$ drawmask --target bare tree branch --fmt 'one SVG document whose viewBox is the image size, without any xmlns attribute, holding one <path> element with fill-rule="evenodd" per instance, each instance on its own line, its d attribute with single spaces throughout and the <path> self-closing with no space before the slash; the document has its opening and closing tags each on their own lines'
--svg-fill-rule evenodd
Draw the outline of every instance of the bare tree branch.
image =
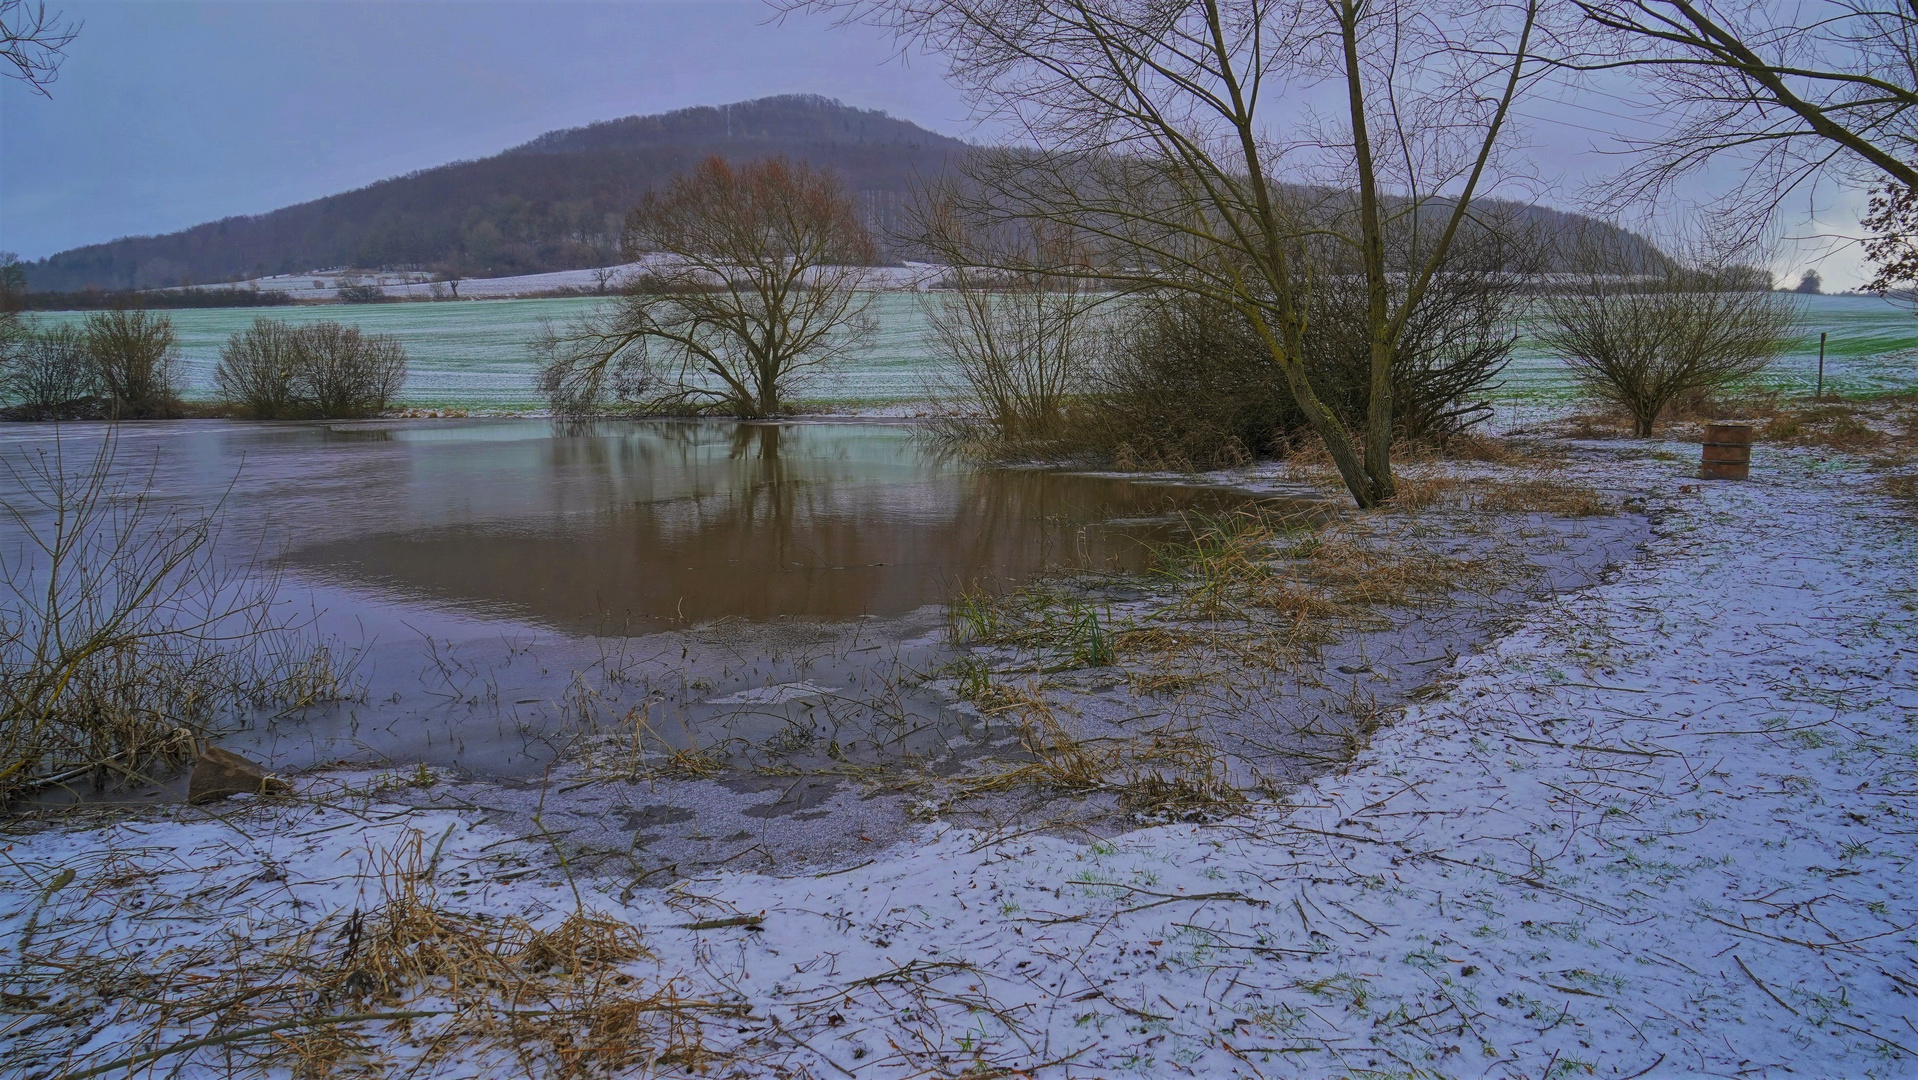
<svg viewBox="0 0 1918 1080">
<path fill-rule="evenodd" d="M 23 82 L 36 92 L 47 96 L 47 86 L 57 79 L 59 69 L 65 58 L 65 50 L 77 37 L 82 24 L 65 18 L 62 12 L 49 11 L 44 2 L 33 0 L 0 0 L 0 73 Z"/>
</svg>

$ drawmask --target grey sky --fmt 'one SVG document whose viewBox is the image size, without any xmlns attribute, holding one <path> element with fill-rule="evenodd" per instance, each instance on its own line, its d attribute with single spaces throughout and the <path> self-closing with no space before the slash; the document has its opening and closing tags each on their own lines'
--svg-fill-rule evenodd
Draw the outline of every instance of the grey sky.
<svg viewBox="0 0 1918 1080">
<path fill-rule="evenodd" d="M 966 133 L 965 109 L 933 64 L 888 62 L 892 50 L 872 32 L 836 29 L 820 18 L 768 23 L 770 9 L 758 0 L 565 3 L 404 0 L 377 2 L 143 0 L 63 5 L 86 25 L 47 101 L 4 79 L 0 92 L 0 245 L 29 258 L 122 235 L 162 232 L 233 214 L 259 212 L 448 161 L 488 155 L 548 130 L 627 115 L 790 92 L 812 92 L 879 109 L 952 134 Z"/>
<path fill-rule="evenodd" d="M 775 22 L 762 0 L 212 0 L 54 1 L 86 23 L 49 101 L 0 79 L 0 246 L 32 259 L 83 243 L 172 230 L 234 214 L 261 212 L 448 161 L 488 155 L 548 130 L 627 115 L 790 92 L 820 93 L 888 112 L 949 134 L 970 134 L 964 105 L 929 58 L 903 63 L 876 33 L 807 17 Z M 1573 104 L 1561 92 L 1526 102 L 1522 137 L 1538 177 L 1530 196 L 1576 209 L 1580 182 L 1612 167 L 1610 134 L 1644 122 L 1657 103 L 1589 94 Z M 1786 221 L 1787 234 L 1855 229 L 1857 209 L 1842 199 L 1817 221 Z M 1856 251 L 1846 249 L 1820 263 L 1831 287 L 1858 282 Z M 1804 267 L 1827 245 L 1787 245 L 1776 267 L 1782 274 Z"/>
</svg>

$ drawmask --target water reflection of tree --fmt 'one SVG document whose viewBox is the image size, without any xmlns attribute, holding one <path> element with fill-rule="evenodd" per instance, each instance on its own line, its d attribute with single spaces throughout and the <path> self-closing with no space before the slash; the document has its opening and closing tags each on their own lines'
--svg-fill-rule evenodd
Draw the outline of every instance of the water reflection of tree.
<svg viewBox="0 0 1918 1080">
<path fill-rule="evenodd" d="M 659 425 L 640 437 L 566 439 L 552 450 L 555 469 L 619 472 L 613 509 L 515 528 L 465 526 L 338 545 L 326 558 L 432 595 L 509 608 L 570 627 L 596 627 L 632 619 L 635 630 L 658 620 L 898 614 L 942 599 L 959 583 L 1018 580 L 1051 564 L 1103 567 L 1115 560 L 1137 566 L 1142 551 L 1130 534 L 1101 527 L 1108 518 L 1148 516 L 1182 500 L 1163 489 L 1091 477 L 1018 470 L 970 472 L 920 461 L 907 438 L 888 432 L 859 433 L 756 425 Z M 877 439 L 878 447 L 825 447 L 813 440 Z"/>
</svg>

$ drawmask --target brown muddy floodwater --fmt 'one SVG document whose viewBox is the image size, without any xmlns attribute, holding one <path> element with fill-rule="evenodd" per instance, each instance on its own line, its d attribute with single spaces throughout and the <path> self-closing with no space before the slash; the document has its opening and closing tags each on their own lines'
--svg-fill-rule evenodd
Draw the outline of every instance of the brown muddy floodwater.
<svg viewBox="0 0 1918 1080">
<path fill-rule="evenodd" d="M 829 741 L 834 752 L 932 751 L 956 737 L 940 702 L 898 689 L 945 657 L 939 605 L 958 586 L 1012 586 L 1048 569 L 1140 569 L 1149 542 L 1170 536 L 1183 512 L 1221 510 L 1246 498 L 1228 491 L 1043 471 L 974 469 L 936 451 L 913 424 L 861 422 L 607 422 L 574 428 L 534 419 L 305 423 L 175 422 L 121 428 L 115 468 L 165 507 L 222 507 L 221 551 L 238 560 L 265 550 L 286 552 L 282 600 L 353 654 L 357 699 L 288 716 L 250 717 L 226 744 L 288 770 L 340 761 L 398 765 L 421 761 L 497 776 L 535 776 L 593 726 L 639 709 L 701 746 L 722 738 L 760 746 L 827 699 L 862 702 L 863 719 Z M 98 425 L 13 425 L 0 434 L 8 455 L 60 448 L 71 465 L 92 452 L 107 433 Z M 23 505 L 15 480 L 0 476 L 6 504 Z M 12 552 L 23 539 L 9 521 L 0 540 Z"/>
<path fill-rule="evenodd" d="M 893 424 L 603 424 L 586 434 L 554 433 L 545 425 L 514 422 L 426 429 L 384 427 L 355 432 L 368 458 L 404 457 L 405 475 L 392 478 L 417 520 L 298 547 L 292 565 L 329 580 L 374 585 L 401 596 L 534 621 L 569 631 L 631 634 L 729 619 L 892 617 L 941 601 L 958 585 L 1020 581 L 1045 568 L 1140 569 L 1147 540 L 1178 511 L 1216 509 L 1233 497 L 1217 491 L 1032 470 L 973 470 L 929 449 L 912 426 Z"/>
</svg>

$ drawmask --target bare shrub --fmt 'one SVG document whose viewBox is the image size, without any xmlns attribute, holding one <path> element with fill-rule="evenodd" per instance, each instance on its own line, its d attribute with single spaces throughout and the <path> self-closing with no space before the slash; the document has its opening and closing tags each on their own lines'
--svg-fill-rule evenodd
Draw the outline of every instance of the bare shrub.
<svg viewBox="0 0 1918 1080">
<path fill-rule="evenodd" d="M 73 326 L 59 326 L 25 334 L 8 350 L 0 376 L 0 391 L 22 419 L 37 420 L 75 419 L 86 414 L 96 387 L 85 336 Z"/>
<path fill-rule="evenodd" d="M 223 399 L 257 419 L 274 419 L 293 415 L 296 408 L 295 380 L 301 357 L 299 334 L 282 320 L 257 319 L 249 329 L 233 335 L 221 349 L 221 358 L 215 370 L 215 380 Z"/>
<path fill-rule="evenodd" d="M 1226 305 L 1189 294 L 1167 292 L 1127 301 L 1118 315 L 1085 409 L 1078 414 L 1074 433 L 1091 453 L 1125 464 L 1153 467 L 1214 467 L 1238 464 L 1252 456 L 1278 453 L 1312 429 L 1251 322 Z M 1491 412 L 1487 399 L 1516 342 L 1514 310 L 1519 299 L 1507 244 L 1484 233 L 1440 264 L 1397 339 L 1389 368 L 1395 438 L 1435 444 L 1458 437 Z M 1369 302 L 1367 281 L 1354 273 L 1322 278 L 1299 304 L 1310 312 L 1297 351 L 1321 400 L 1340 422 L 1355 430 L 1364 426 L 1371 400 L 1372 337 L 1363 313 Z"/>
<path fill-rule="evenodd" d="M 779 413 L 796 381 L 849 355 L 873 334 L 864 267 L 873 261 L 874 246 L 849 197 L 833 175 L 779 157 L 736 167 L 714 156 L 644 200 L 627 218 L 624 244 L 628 258 L 665 257 L 606 313 L 545 334 L 532 347 L 540 368 L 538 383 L 556 413 L 577 416 L 600 412 L 613 400 L 635 411 L 723 412 L 750 419 Z"/>
<path fill-rule="evenodd" d="M 359 304 L 385 302 L 388 298 L 383 288 L 375 284 L 357 282 L 343 284 L 336 289 L 335 295 L 340 302 Z"/>
<path fill-rule="evenodd" d="M 1602 262 L 1595 272 L 1584 274 L 1574 290 L 1544 300 L 1546 320 L 1539 339 L 1546 349 L 1558 356 L 1587 393 L 1630 414 L 1635 436 L 1650 437 L 1660 416 L 1684 394 L 1725 389 L 1758 375 L 1786 346 L 1794 331 L 1795 307 L 1785 295 L 1745 287 L 1738 277 L 1697 270 L 1672 270 L 1649 278 L 1606 273 Z"/>
<path fill-rule="evenodd" d="M 324 417 L 363 417 L 382 413 L 398 395 L 404 383 L 408 360 L 400 341 L 389 335 L 365 335 L 358 328 L 330 321 L 310 324 L 294 331 L 294 353 L 296 361 L 290 388 L 297 402 L 312 414 Z"/>
<path fill-rule="evenodd" d="M 1192 469 L 1240 464 L 1250 456 L 1279 451 L 1287 434 L 1304 422 L 1281 372 L 1249 322 L 1224 305 L 1188 294 L 1159 294 L 1133 299 L 1116 315 L 1091 402 L 1074 416 L 1073 438 L 1086 452 L 1124 467 Z"/>
<path fill-rule="evenodd" d="M 111 416 L 122 418 L 146 418 L 164 416 L 172 409 L 176 396 L 176 372 L 178 356 L 174 331 L 169 317 L 139 309 L 119 309 L 92 313 L 86 320 L 84 331 L 93 376 L 101 392 L 108 398 Z"/>
<path fill-rule="evenodd" d="M 1002 447 L 1017 447 L 1054 438 L 1061 433 L 1069 400 L 1085 391 L 1096 330 L 1090 325 L 1092 309 L 1101 301 L 1074 279 L 1028 274 L 1005 275 L 958 269 L 948 279 L 949 289 L 930 295 L 924 302 L 936 354 L 955 374 L 958 393 L 985 426 L 990 440 Z"/>
<path fill-rule="evenodd" d="M 117 440 L 110 434 L 96 454 L 74 469 L 57 442 L 51 450 L 21 451 L 0 465 L 12 490 L 0 506 L 21 537 L 21 547 L 0 556 L 0 805 L 29 790 L 90 775 L 98 786 L 111 777 L 137 778 L 150 767 L 186 762 L 222 719 L 251 704 L 306 704 L 340 695 L 343 677 L 327 650 L 272 614 L 270 602 L 278 581 L 265 568 L 223 565 L 212 552 L 219 510 L 203 514 L 160 510 L 148 496 L 151 482 L 128 484 L 114 472 Z"/>
</svg>

